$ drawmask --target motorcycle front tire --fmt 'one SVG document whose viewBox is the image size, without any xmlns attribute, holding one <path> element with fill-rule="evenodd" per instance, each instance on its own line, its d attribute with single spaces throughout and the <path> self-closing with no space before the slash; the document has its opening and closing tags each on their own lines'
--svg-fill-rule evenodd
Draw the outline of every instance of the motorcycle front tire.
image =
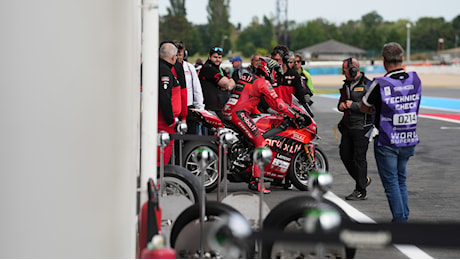
<svg viewBox="0 0 460 260">
<path fill-rule="evenodd" d="M 322 172 L 329 172 L 329 167 L 328 160 L 323 151 L 319 147 L 315 145 L 315 152 L 316 166 L 309 168 L 308 172 L 299 172 L 299 167 L 298 169 L 297 164 L 301 164 L 307 161 L 306 155 L 303 151 L 299 152 L 294 156 L 293 161 L 288 171 L 287 176 L 294 186 L 298 189 L 302 191 L 308 191 L 308 179 L 311 173 L 315 171 Z"/>
</svg>

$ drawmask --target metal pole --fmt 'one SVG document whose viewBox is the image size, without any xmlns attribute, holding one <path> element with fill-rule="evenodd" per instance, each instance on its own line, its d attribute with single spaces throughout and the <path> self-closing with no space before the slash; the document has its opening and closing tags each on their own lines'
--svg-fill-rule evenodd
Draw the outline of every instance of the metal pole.
<svg viewBox="0 0 460 260">
<path fill-rule="evenodd" d="M 200 240 L 200 258 L 203 259 L 204 257 L 204 246 L 205 242 L 204 225 L 206 210 L 205 199 L 206 201 L 206 192 L 204 184 L 206 180 L 205 177 L 206 170 L 210 163 L 212 158 L 214 157 L 212 150 L 206 147 L 201 147 L 194 151 L 194 155 L 192 157 L 197 164 L 199 168 L 201 175 L 201 183 L 202 181 L 201 190 L 201 198 L 199 206 L 200 208 L 200 233 L 201 231 Z"/>
<path fill-rule="evenodd" d="M 259 230 L 262 230 L 263 220 L 263 201 L 264 187 L 262 187 L 264 184 L 264 167 L 270 163 L 272 158 L 272 152 L 269 148 L 265 147 L 259 147 L 254 149 L 253 159 L 254 163 L 254 167 L 259 167 L 260 171 L 260 175 L 259 179 L 261 187 L 260 191 L 259 202 Z M 258 258 L 261 259 L 262 257 L 262 240 L 258 240 Z"/>
<path fill-rule="evenodd" d="M 224 184 L 223 198 L 227 197 L 228 193 L 228 188 L 227 171 L 227 164 L 228 148 L 228 144 L 224 143 L 223 150 L 223 170 L 222 168 L 223 174 L 223 186 Z"/>
<path fill-rule="evenodd" d="M 154 162 L 157 160 L 157 146 L 158 120 L 158 70 L 159 66 L 158 57 L 159 18 L 158 11 L 158 0 L 143 0 L 142 11 L 143 9 L 142 26 L 143 29 L 142 34 L 142 82 L 143 86 L 142 97 L 142 103 L 141 154 L 141 184 L 147 183 L 150 177 L 157 183 L 157 168 Z M 147 201 L 147 196 L 146 185 L 141 185 L 141 205 Z"/>
</svg>

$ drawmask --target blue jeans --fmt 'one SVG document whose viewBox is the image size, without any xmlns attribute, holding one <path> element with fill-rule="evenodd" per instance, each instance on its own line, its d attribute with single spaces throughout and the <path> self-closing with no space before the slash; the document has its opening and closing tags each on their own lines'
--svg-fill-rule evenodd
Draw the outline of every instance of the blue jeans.
<svg viewBox="0 0 460 260">
<path fill-rule="evenodd" d="M 406 183 L 406 168 L 409 158 L 414 155 L 415 146 L 401 147 L 379 146 L 377 144 L 377 137 L 374 141 L 374 153 L 380 177 L 385 190 L 385 191 L 393 217 L 392 222 L 407 222 L 409 214 L 408 197 L 408 193 Z"/>
</svg>

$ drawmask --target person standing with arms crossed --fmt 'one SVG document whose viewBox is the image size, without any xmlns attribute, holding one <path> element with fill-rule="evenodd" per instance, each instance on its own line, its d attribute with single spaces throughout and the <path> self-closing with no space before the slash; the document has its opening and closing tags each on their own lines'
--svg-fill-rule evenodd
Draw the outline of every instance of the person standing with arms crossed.
<svg viewBox="0 0 460 260">
<path fill-rule="evenodd" d="M 417 122 L 422 92 L 422 83 L 416 72 L 405 72 L 402 66 L 404 51 L 400 44 L 393 41 L 384 45 L 382 50 L 383 62 L 386 72 L 385 76 L 374 78 L 362 100 L 361 111 L 368 113 L 374 111 L 374 124 L 375 128 L 370 137 L 374 139 L 374 153 L 379 173 L 393 217 L 392 222 L 407 222 L 409 215 L 408 194 L 406 182 L 408 159 L 415 154 L 415 147 L 419 142 L 419 138 L 416 132 Z"/>
<path fill-rule="evenodd" d="M 359 63 L 356 59 L 351 57 L 343 61 L 342 68 L 343 74 L 345 78 L 342 88 L 340 90 L 340 97 L 337 105 L 338 111 L 343 112 L 343 116 L 337 127 L 341 133 L 341 141 L 339 147 L 339 151 L 340 157 L 348 173 L 355 180 L 355 187 L 353 192 L 344 198 L 347 200 L 367 200 L 367 194 L 366 187 L 370 184 L 371 180 L 367 175 L 367 161 L 366 156 L 369 143 L 369 138 L 365 136 L 372 124 L 372 115 L 360 111 L 361 101 L 365 93 L 366 84 L 370 81 L 360 70 Z"/>
<path fill-rule="evenodd" d="M 235 81 L 226 73 L 224 71 L 221 66 L 222 60 L 223 50 L 221 47 L 215 46 L 210 49 L 208 59 L 203 66 L 199 74 L 200 83 L 201 83 L 204 100 L 205 108 L 216 113 L 219 118 L 222 118 L 222 109 L 228 100 L 235 85 Z"/>
</svg>

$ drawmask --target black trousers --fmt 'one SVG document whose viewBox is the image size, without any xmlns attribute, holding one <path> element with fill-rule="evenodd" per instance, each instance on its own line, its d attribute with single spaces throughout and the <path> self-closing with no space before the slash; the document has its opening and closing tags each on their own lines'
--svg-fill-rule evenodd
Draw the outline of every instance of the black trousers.
<svg viewBox="0 0 460 260">
<path fill-rule="evenodd" d="M 195 107 L 191 106 L 189 106 L 188 109 L 188 113 L 186 118 L 187 128 L 187 134 L 197 134 L 197 124 L 193 116 L 191 109 Z"/>
<path fill-rule="evenodd" d="M 369 139 L 365 135 L 369 128 L 362 129 L 350 129 L 346 127 L 341 127 L 341 135 L 342 133 L 341 142 L 339 148 L 340 157 L 345 167 L 349 174 L 355 181 L 355 189 L 363 193 L 366 193 L 367 177 L 367 160 L 366 156 L 368 148 L 369 143 Z"/>
</svg>

